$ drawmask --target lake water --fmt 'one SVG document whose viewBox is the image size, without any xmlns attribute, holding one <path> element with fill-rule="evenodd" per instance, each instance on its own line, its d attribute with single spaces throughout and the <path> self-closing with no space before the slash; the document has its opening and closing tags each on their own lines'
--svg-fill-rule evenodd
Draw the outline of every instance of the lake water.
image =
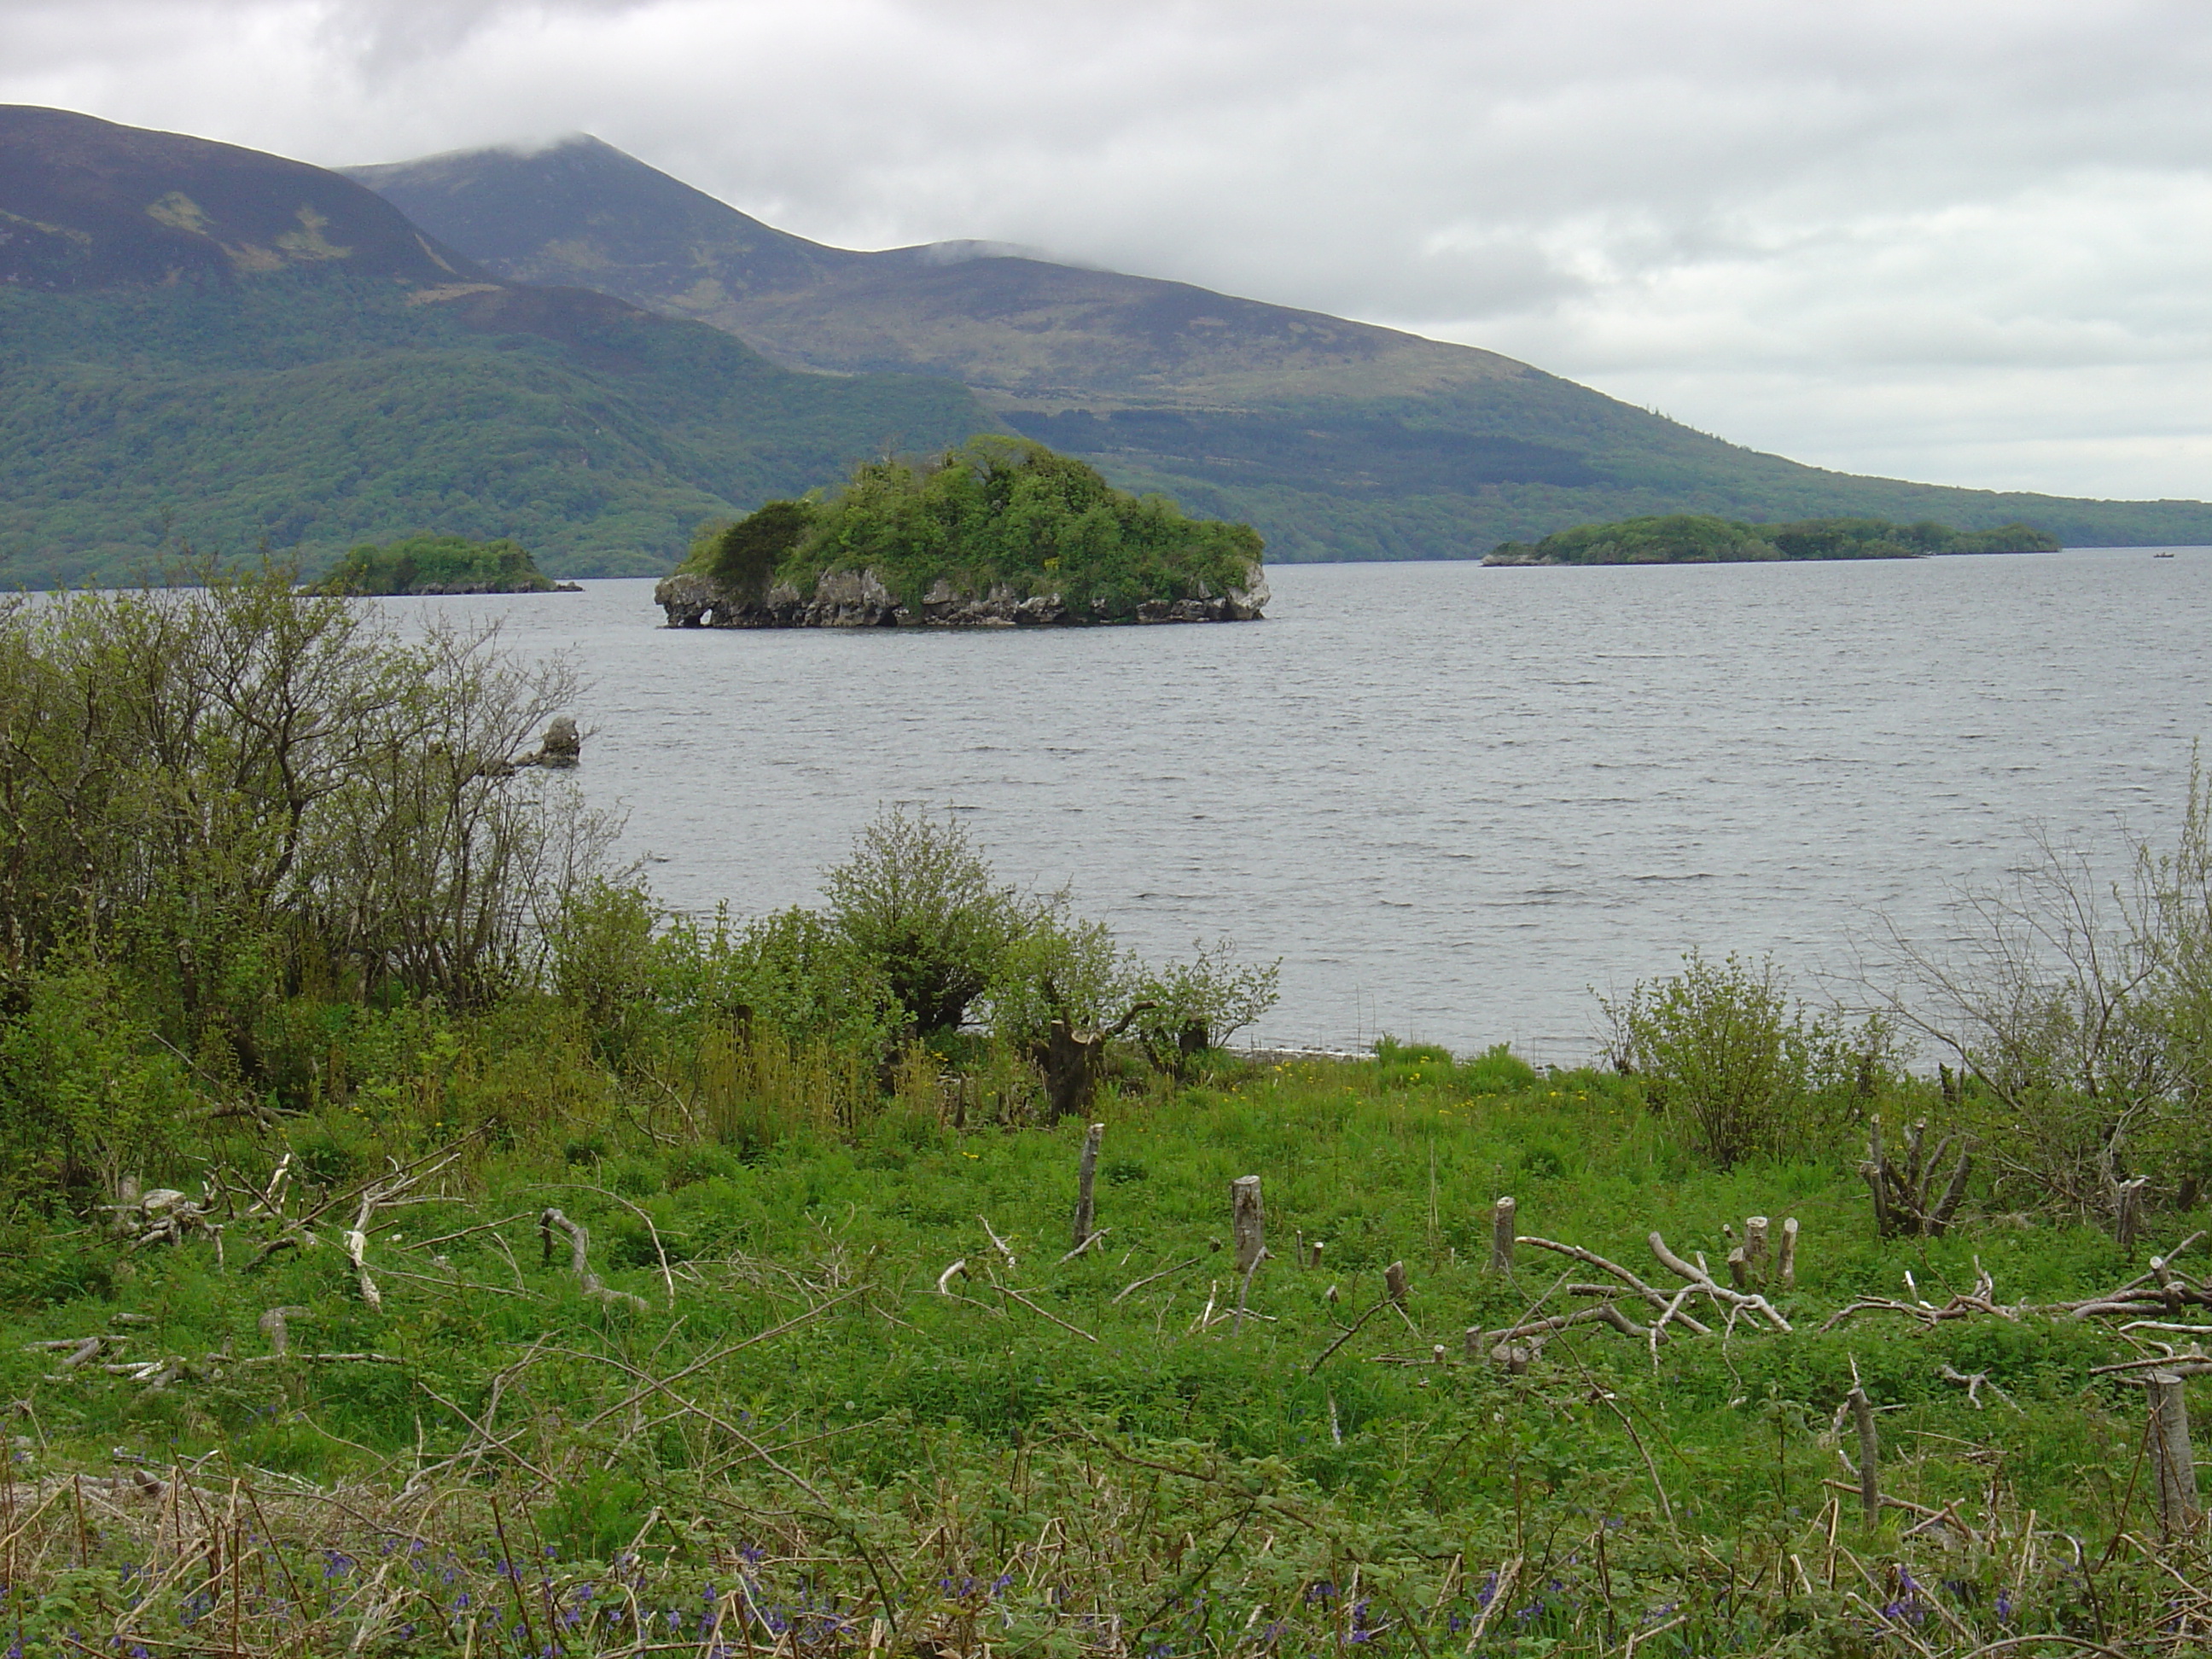
<svg viewBox="0 0 2212 1659">
<path fill-rule="evenodd" d="M 1226 935 L 1250 958 L 1282 957 L 1282 1000 L 1259 1035 L 1271 1041 L 1351 1048 L 1385 1032 L 1467 1050 L 1504 1040 L 1541 1060 L 1593 1054 L 1600 1024 L 1593 996 L 1674 969 L 1683 949 L 1771 954 L 1812 993 L 1889 919 L 1918 939 L 1941 939 L 1960 888 L 1999 881 L 2033 860 L 2035 828 L 2115 853 L 2124 829 L 2165 838 L 2180 812 L 2192 743 L 2212 725 L 2212 550 L 2107 550 L 1890 562 L 1504 570 L 1442 563 L 1275 567 L 1268 620 L 1251 624 L 974 633 L 665 630 L 647 581 L 589 582 L 583 595 L 398 602 L 469 618 L 497 614 L 518 653 L 568 649 L 594 684 L 583 703 L 585 789 L 629 814 L 625 845 L 668 905 L 750 914 L 817 898 L 817 878 L 882 806 L 908 802 L 959 812 L 1007 879 L 1072 890 L 1079 908 L 1154 958 Z"/>
</svg>

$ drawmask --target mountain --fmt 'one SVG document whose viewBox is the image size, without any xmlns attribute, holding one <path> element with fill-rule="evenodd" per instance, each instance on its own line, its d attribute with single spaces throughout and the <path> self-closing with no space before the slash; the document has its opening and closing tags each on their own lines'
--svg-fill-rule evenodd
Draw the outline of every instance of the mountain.
<svg viewBox="0 0 2212 1659">
<path fill-rule="evenodd" d="M 1463 556 L 1581 523 L 1686 510 L 1758 521 L 1855 515 L 1984 528 L 2023 519 L 2080 544 L 2212 541 L 2212 507 L 2198 502 L 2116 502 L 1963 489 L 1835 473 L 1740 447 L 1497 354 L 1164 281 L 1058 264 L 989 245 L 962 242 L 866 253 L 826 246 L 773 228 L 594 138 L 580 136 L 545 149 L 467 151 L 349 171 L 436 238 L 511 280 L 590 287 L 667 315 L 712 324 L 785 366 L 843 373 L 915 372 L 959 380 L 1015 429 L 1084 456 L 1125 486 L 1163 489 L 1197 509 L 1256 523 L 1273 559 Z"/>
<path fill-rule="evenodd" d="M 558 575 L 663 573 L 682 556 L 695 525 L 841 474 L 853 460 L 884 448 L 949 445 L 995 422 L 962 387 L 940 377 L 814 374 L 774 364 L 721 330 L 667 317 L 594 289 L 518 284 L 426 234 L 383 198 L 339 174 L 246 149 L 40 107 L 0 106 L 0 582 L 28 586 L 128 577 L 185 544 L 227 555 L 266 548 L 317 568 L 354 544 L 422 532 L 518 539 Z"/>
</svg>

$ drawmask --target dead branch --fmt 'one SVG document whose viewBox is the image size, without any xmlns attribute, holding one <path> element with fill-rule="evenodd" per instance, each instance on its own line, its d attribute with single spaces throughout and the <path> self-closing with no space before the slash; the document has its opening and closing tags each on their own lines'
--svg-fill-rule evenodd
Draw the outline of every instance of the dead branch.
<svg viewBox="0 0 2212 1659">
<path fill-rule="evenodd" d="M 1787 1334 L 1793 1329 L 1786 1319 L 1762 1295 L 1741 1292 L 1717 1285 L 1702 1266 L 1694 1266 L 1674 1254 L 1666 1245 L 1662 1235 L 1655 1230 L 1648 1237 L 1648 1243 L 1662 1266 L 1687 1281 L 1717 1304 L 1740 1311 L 1756 1313 L 1778 1331 Z"/>
<path fill-rule="evenodd" d="M 1520 1235 L 1515 1242 L 1563 1255 L 1613 1274 L 1654 1308 L 1667 1310 L 1679 1306 L 1681 1297 L 1678 1295 L 1672 1299 L 1623 1266 L 1583 1248 L 1537 1237 Z M 1697 1335 L 1711 1334 L 1710 1328 L 1686 1316 L 1668 1316 Z"/>
<path fill-rule="evenodd" d="M 566 1217 L 558 1208 L 548 1208 L 540 1214 L 539 1224 L 544 1261 L 550 1263 L 554 1253 L 553 1235 L 556 1229 L 567 1234 L 570 1243 L 570 1265 L 585 1297 L 611 1307 L 629 1306 L 640 1312 L 649 1311 L 649 1304 L 640 1296 L 611 1288 L 589 1267 L 587 1257 L 589 1243 L 588 1229 Z"/>
<path fill-rule="evenodd" d="M 1127 1286 L 1112 1298 L 1109 1306 L 1117 1304 L 1134 1291 L 1162 1279 L 1198 1265 L 1206 1259 L 1204 1255 L 1199 1255 L 1144 1277 Z"/>
</svg>

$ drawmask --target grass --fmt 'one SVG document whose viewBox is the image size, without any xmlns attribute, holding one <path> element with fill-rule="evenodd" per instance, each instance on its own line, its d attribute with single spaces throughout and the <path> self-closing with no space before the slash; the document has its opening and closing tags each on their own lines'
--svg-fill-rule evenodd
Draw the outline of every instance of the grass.
<svg viewBox="0 0 2212 1659">
<path fill-rule="evenodd" d="M 0 1505 L 5 1617 L 22 1652 L 520 1652 L 1319 1653 L 1711 1653 L 2181 1651 L 2205 1629 L 2201 1556 L 2158 1547 L 2136 1392 L 2090 1369 L 2136 1352 L 2103 1326 L 2039 1318 L 1958 1322 L 1924 1334 L 1867 1316 L 1824 1335 L 1823 1317 L 1859 1294 L 1966 1289 L 1982 1263 L 2008 1302 L 2084 1295 L 2141 1271 L 2104 1235 L 1984 1218 L 1947 1239 L 1877 1241 L 1858 1178 L 1827 1149 L 1719 1173 L 1692 1162 L 1622 1079 L 1394 1047 L 1377 1061 L 1218 1066 L 1195 1082 L 1143 1082 L 1103 1103 L 1097 1247 L 1066 1261 L 1080 1126 L 951 1128 L 925 1069 L 857 1127 L 717 1139 L 681 1089 L 616 1111 L 548 1091 L 541 1121 L 503 1147 L 474 1133 L 365 1224 L 373 1308 L 343 1248 L 383 1142 L 330 1114 L 290 1126 L 299 1177 L 279 1207 L 320 1241 L 250 1262 L 278 1222 L 246 1212 L 283 1148 L 259 1133 L 222 1146 L 224 1235 L 133 1249 L 92 1222 L 18 1225 L 1 1286 L 16 1456 Z M 1802 1221 L 1793 1331 L 1644 1343 L 1577 1327 L 1512 1376 L 1464 1337 L 1565 1304 L 1564 1261 L 1522 1248 L 1510 1279 L 1484 1271 L 1492 1199 L 1510 1192 L 1524 1232 L 1582 1243 L 1658 1280 L 1644 1233 L 1718 1261 L 1747 1213 Z M 1881 1412 L 1885 1488 L 1911 1504 L 1869 1529 L 1841 1492 L 1836 1415 L 1856 1369 Z M 1229 1182 L 1262 1176 L 1270 1248 L 1239 1322 L 1227 1239 Z M 590 1229 L 592 1268 L 641 1304 L 589 1298 L 537 1219 L 551 1205 Z M 86 1364 L 26 1345 L 99 1334 L 125 1339 Z M 1391 1261 L 1412 1281 L 1403 1313 L 1376 1304 Z M 289 1354 L 272 1360 L 263 1314 L 289 1308 Z M 183 1360 L 164 1387 L 102 1367 Z M 2003 1390 L 1977 1407 L 1942 1365 Z"/>
</svg>

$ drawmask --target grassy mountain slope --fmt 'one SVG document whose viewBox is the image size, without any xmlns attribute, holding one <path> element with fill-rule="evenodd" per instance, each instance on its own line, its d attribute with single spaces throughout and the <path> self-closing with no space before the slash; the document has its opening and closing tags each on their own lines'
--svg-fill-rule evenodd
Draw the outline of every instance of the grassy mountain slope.
<svg viewBox="0 0 2212 1659">
<path fill-rule="evenodd" d="M 41 109 L 0 108 L 0 581 L 33 586 L 133 574 L 181 542 L 228 554 L 266 545 L 317 567 L 353 544 L 426 530 L 520 540 L 557 574 L 658 574 L 680 559 L 693 526 L 827 477 L 884 445 L 931 446 L 956 442 L 992 420 L 958 386 L 926 377 L 832 377 L 792 373 L 715 329 L 669 319 L 596 292 L 512 285 L 430 240 L 378 196 L 339 176 L 257 153 Z"/>
<path fill-rule="evenodd" d="M 1165 490 L 1199 509 L 1257 524 L 1274 559 L 1458 556 L 1586 521 L 1697 510 L 1758 521 L 1829 516 L 1936 519 L 1972 529 L 2026 519 L 2079 544 L 2212 540 L 2212 506 L 2197 502 L 2112 502 L 1948 488 L 1834 473 L 1735 446 L 1496 354 L 1166 282 L 1063 266 L 969 243 L 862 253 L 819 246 L 763 224 L 596 140 L 581 137 L 532 154 L 490 149 L 350 170 L 434 235 L 512 279 L 587 285 L 665 313 L 713 323 L 782 363 L 842 372 L 918 371 L 960 380 L 1018 430 L 1091 459 L 1123 486 Z"/>
</svg>

